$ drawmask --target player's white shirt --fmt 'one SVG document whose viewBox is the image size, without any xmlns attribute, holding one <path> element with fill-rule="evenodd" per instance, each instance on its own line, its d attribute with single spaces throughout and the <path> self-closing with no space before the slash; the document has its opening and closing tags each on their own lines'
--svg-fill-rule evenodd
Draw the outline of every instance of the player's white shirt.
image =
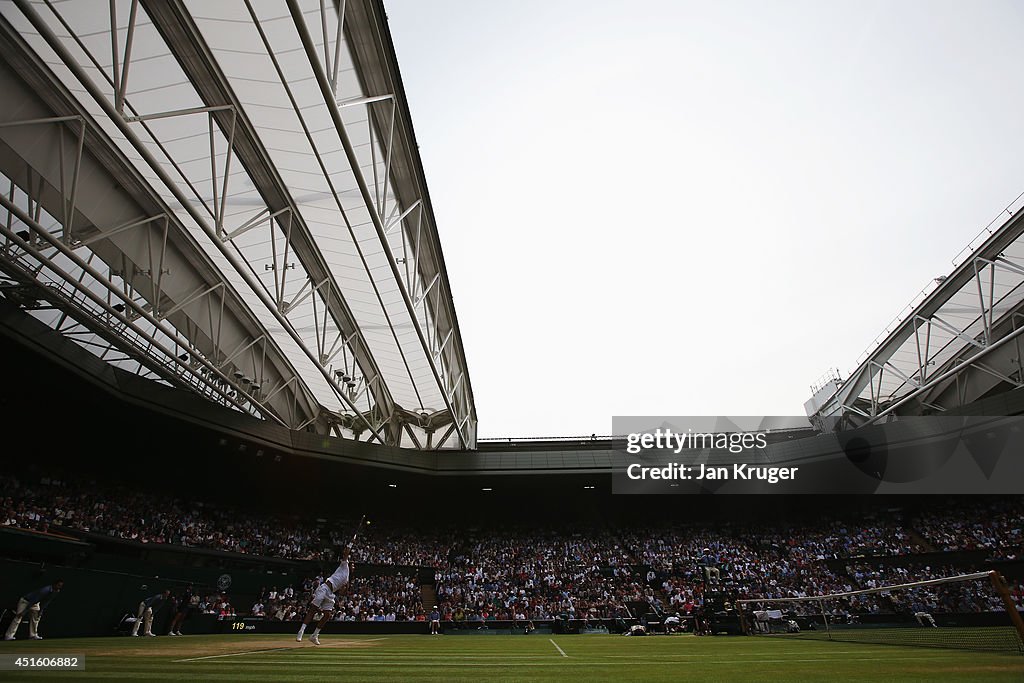
<svg viewBox="0 0 1024 683">
<path fill-rule="evenodd" d="M 350 566 L 348 560 L 342 560 L 338 567 L 334 572 L 327 580 L 333 591 L 337 592 L 339 590 L 344 586 L 348 584 L 350 575 Z"/>
</svg>

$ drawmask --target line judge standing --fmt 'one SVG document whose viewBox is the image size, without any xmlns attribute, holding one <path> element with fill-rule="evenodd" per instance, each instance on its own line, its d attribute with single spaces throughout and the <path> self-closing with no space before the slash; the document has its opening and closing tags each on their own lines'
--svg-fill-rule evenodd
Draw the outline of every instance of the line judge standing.
<svg viewBox="0 0 1024 683">
<path fill-rule="evenodd" d="M 169 597 L 171 592 L 168 588 L 162 592 L 155 594 L 143 600 L 139 604 L 136 618 L 131 635 L 138 636 L 139 627 L 145 622 L 143 636 L 155 636 L 151 629 L 154 614 L 162 607 L 164 603 Z"/>
<path fill-rule="evenodd" d="M 16 632 L 27 611 L 29 617 L 29 639 L 38 640 L 43 639 L 38 633 L 38 626 L 43 610 L 62 589 L 64 584 L 63 579 L 57 579 L 53 583 L 21 596 L 18 601 L 14 616 L 6 632 L 4 640 L 9 641 L 15 640 Z"/>
</svg>

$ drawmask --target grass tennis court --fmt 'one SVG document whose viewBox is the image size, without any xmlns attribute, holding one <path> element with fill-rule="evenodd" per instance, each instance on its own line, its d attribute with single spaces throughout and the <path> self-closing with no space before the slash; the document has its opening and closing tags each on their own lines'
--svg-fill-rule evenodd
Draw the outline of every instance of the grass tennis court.
<svg viewBox="0 0 1024 683">
<path fill-rule="evenodd" d="M 689 681 L 773 680 L 786 681 L 935 681 L 1020 681 L 1024 675 L 1024 660 L 1021 656 L 933 649 L 760 638 L 727 637 L 701 638 L 690 636 L 632 638 L 598 635 L 548 637 L 544 635 L 477 637 L 383 636 L 321 636 L 322 646 L 300 643 L 286 635 L 262 636 L 229 635 L 147 639 L 105 638 L 3 643 L 0 654 L 84 654 L 87 670 L 79 672 L 3 673 L 0 677 L 80 680 L 245 680 L 290 681 L 329 679 L 347 681 L 411 680 L 568 681 L 678 680 L 682 676 Z"/>
<path fill-rule="evenodd" d="M 0 643 L 0 654 L 84 654 L 86 671 L 70 672 L 0 673 L 1 679 L 167 681 L 293 681 L 316 680 L 359 681 L 528 681 L 737 681 L 1024 681 L 1024 657 L 1017 655 L 770 638 L 669 636 L 631 637 L 604 635 L 553 636 L 532 634 L 528 636 L 322 636 L 320 648 L 286 635 L 239 635 L 143 638 L 101 638 Z"/>
</svg>

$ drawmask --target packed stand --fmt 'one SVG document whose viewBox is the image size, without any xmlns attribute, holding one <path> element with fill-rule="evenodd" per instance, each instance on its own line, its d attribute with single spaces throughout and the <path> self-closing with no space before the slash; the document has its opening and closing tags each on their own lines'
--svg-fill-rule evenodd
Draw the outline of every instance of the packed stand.
<svg viewBox="0 0 1024 683">
<path fill-rule="evenodd" d="M 635 529 L 624 536 L 625 546 L 631 550 L 634 561 L 650 568 L 649 581 L 658 582 L 664 599 L 651 601 L 653 605 L 661 611 L 686 615 L 703 608 L 705 586 L 726 592 L 740 599 L 771 599 L 801 597 L 852 590 L 849 580 L 832 572 L 825 564 L 808 559 L 800 553 L 791 553 L 789 544 L 760 543 L 762 533 L 751 528 L 724 526 L 712 533 L 700 525 Z M 711 583 L 705 583 L 704 567 L 712 567 L 717 570 Z"/>
<path fill-rule="evenodd" d="M 925 511 L 913 521 L 914 528 L 938 550 L 949 551 L 990 550 L 989 559 L 1010 560 L 1020 558 L 1024 552 L 1024 499 L 1014 498 L 972 502 L 957 502 L 934 511 Z"/>
<path fill-rule="evenodd" d="M 586 533 L 522 530 L 490 531 L 449 551 L 449 561 L 437 569 L 436 590 L 441 611 L 445 619 L 460 623 L 523 619 L 538 620 L 565 617 L 571 619 L 611 619 L 622 615 L 629 601 L 646 601 L 654 592 L 643 584 L 627 563 L 622 547 L 606 532 L 590 530 Z"/>
<path fill-rule="evenodd" d="M 419 583 L 413 578 L 401 575 L 353 577 L 345 590 L 337 596 L 334 617 L 335 621 L 421 621 L 425 619 Z M 314 590 L 323 582 L 324 576 L 314 576 L 305 580 L 297 591 L 292 586 L 263 588 L 250 611 L 250 616 L 263 618 L 272 621 L 298 621 L 304 618 Z"/>
<path fill-rule="evenodd" d="M 1006 611 L 1005 604 L 993 587 L 988 578 L 983 578 L 904 589 L 899 589 L 873 594 L 884 605 L 880 611 L 912 614 L 918 612 L 941 613 L 969 613 Z M 847 572 L 862 590 L 958 576 L 970 572 L 962 567 L 915 564 L 901 566 L 861 563 L 848 565 Z M 1011 587 L 1010 593 L 1018 608 L 1024 608 L 1021 584 L 1016 582 Z"/>
<path fill-rule="evenodd" d="M 322 551 L 321 535 L 296 519 L 288 520 L 268 515 L 255 515 L 229 507 L 191 500 L 187 501 L 148 491 L 143 492 L 116 485 L 102 487 L 93 482 L 82 484 L 42 477 L 38 483 L 28 483 L 9 475 L 0 475 L 0 486 L 6 495 L 0 502 L 0 525 L 43 531 L 61 527 L 144 543 L 170 544 L 293 559 L 320 559 Z"/>
<path fill-rule="evenodd" d="M 929 549 L 914 541 L 911 528 L 940 550 L 989 550 L 991 559 L 1019 558 L 1024 524 L 1024 504 L 1019 498 L 950 504 L 903 521 L 898 512 L 851 521 L 832 519 L 796 524 L 659 524 L 602 528 L 438 528 L 422 530 L 384 525 L 362 528 L 352 556 L 357 564 L 434 567 L 439 608 L 447 620 L 470 622 L 524 618 L 539 620 L 557 617 L 606 619 L 624 615 L 637 602 L 661 611 L 691 611 L 703 607 L 704 565 L 716 567 L 718 587 L 738 598 L 773 599 L 847 592 L 882 582 L 900 582 L 899 569 L 872 566 L 869 558 L 912 555 Z M 301 560 L 333 561 L 337 549 L 352 537 L 352 520 L 310 521 L 172 497 L 118 485 L 42 478 L 31 482 L 0 474 L 0 525 L 42 531 L 63 527 L 146 543 L 171 544 Z M 416 581 L 399 577 L 356 578 L 339 602 L 339 619 L 417 619 L 423 608 Z M 250 612 L 281 621 L 301 618 L 313 586 L 266 591 L 253 605 Z M 894 607 L 874 594 L 846 599 L 841 608 L 859 614 L 883 612 Z M 993 609 L 962 595 L 947 599 L 937 592 L 947 608 Z M 841 561 L 847 562 L 848 571 L 832 570 Z M 914 577 L 928 576 L 915 569 Z"/>
</svg>

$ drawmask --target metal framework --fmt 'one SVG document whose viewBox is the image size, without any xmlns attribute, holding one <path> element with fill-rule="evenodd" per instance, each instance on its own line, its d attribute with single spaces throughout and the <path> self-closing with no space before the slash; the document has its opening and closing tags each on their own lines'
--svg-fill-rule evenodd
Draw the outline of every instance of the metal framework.
<svg viewBox="0 0 1024 683">
<path fill-rule="evenodd" d="M 954 414 L 957 409 L 992 394 L 1024 386 L 1021 364 L 1024 324 L 1024 193 L 999 215 L 954 262 L 955 268 L 949 275 L 936 278 L 900 316 L 874 348 L 870 349 L 845 381 L 836 374 L 828 379 L 807 404 L 808 414 L 819 429 L 867 425 L 896 415 Z"/>
<path fill-rule="evenodd" d="M 382 5 L 376 0 L 287 0 L 236 0 L 214 3 L 179 0 L 98 0 L 70 2 L 13 0 L 0 9 L 0 75 L 6 96 L 0 106 L 0 294 L 110 362 L 294 429 L 423 449 L 475 446 L 476 414 L 455 311 Z"/>
</svg>

